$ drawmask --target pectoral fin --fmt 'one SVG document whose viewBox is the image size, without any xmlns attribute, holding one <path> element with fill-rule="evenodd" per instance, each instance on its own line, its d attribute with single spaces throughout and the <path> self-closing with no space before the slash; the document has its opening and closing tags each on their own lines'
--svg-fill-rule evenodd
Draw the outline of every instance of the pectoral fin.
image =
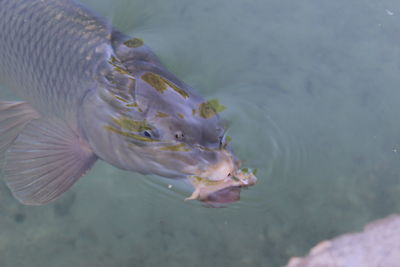
<svg viewBox="0 0 400 267">
<path fill-rule="evenodd" d="M 39 118 L 39 114 L 28 104 L 25 102 L 0 101 L 0 162 L 2 162 L 1 159 L 5 152 L 28 122 L 36 118 Z"/>
<path fill-rule="evenodd" d="M 68 125 L 61 121 L 54 119 L 41 118 L 33 120 L 26 125 L 15 141 L 6 152 L 3 172 L 5 181 L 15 197 L 24 204 L 31 205 L 41 205 L 53 200 L 69 189 L 76 181 L 88 171 L 97 159 L 86 142 L 71 129 Z"/>
<path fill-rule="evenodd" d="M 197 187 L 193 193 L 192 193 L 190 197 L 185 198 L 185 201 L 190 200 L 195 200 L 199 199 L 200 195 L 200 192 L 201 188 L 199 187 Z"/>
</svg>

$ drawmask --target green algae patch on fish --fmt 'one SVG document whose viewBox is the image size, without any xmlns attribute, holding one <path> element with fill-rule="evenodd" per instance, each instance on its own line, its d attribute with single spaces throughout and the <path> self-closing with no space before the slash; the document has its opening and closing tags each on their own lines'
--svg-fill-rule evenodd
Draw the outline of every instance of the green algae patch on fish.
<svg viewBox="0 0 400 267">
<path fill-rule="evenodd" d="M 169 87 L 172 89 L 184 98 L 188 98 L 189 94 L 185 91 L 177 86 L 171 82 L 156 74 L 154 73 L 148 72 L 143 75 L 142 74 L 142 79 L 159 92 L 162 93 Z"/>
<path fill-rule="evenodd" d="M 147 130 L 152 130 L 152 127 L 145 122 L 146 121 L 141 121 L 133 120 L 127 117 L 123 116 L 119 118 L 114 118 L 111 120 L 121 128 L 125 130 L 136 132 L 141 132 Z"/>
<path fill-rule="evenodd" d="M 241 171 L 243 174 L 251 174 L 256 175 L 258 171 L 258 169 L 252 169 L 246 168 L 242 168 Z"/>
<path fill-rule="evenodd" d="M 176 145 L 161 147 L 160 150 L 165 151 L 176 151 L 187 152 L 191 150 L 190 148 L 187 148 L 186 144 L 179 144 L 177 145 Z"/>
<path fill-rule="evenodd" d="M 200 104 L 199 106 L 199 110 L 200 116 L 206 119 L 210 118 L 221 112 L 226 109 L 226 107 L 219 103 L 220 102 L 216 99 L 213 99 L 209 100 Z"/>
<path fill-rule="evenodd" d="M 113 132 L 122 136 L 126 137 L 140 141 L 147 142 L 155 142 L 156 140 L 143 136 L 136 134 L 131 133 L 119 130 L 114 127 L 110 126 L 104 126 L 104 128 L 105 130 Z"/>
<path fill-rule="evenodd" d="M 235 176 L 231 176 L 232 180 L 236 181 L 237 182 L 241 180 Z"/>
<path fill-rule="evenodd" d="M 141 78 L 147 83 L 159 92 L 162 93 L 167 89 L 167 85 L 164 81 L 159 75 L 149 72 L 148 72 L 143 75 L 142 76 Z"/>
<path fill-rule="evenodd" d="M 113 97 L 118 100 L 125 103 L 128 103 L 128 101 L 122 97 L 118 96 L 114 94 Z"/>
<path fill-rule="evenodd" d="M 130 48 L 136 48 L 141 46 L 145 43 L 144 42 L 142 39 L 138 38 L 133 38 L 129 40 L 124 42 L 124 45 Z"/>
<path fill-rule="evenodd" d="M 138 106 L 139 105 L 135 102 L 127 104 L 126 103 L 126 107 L 130 107 L 128 108 L 133 107 L 137 108 Z"/>
<path fill-rule="evenodd" d="M 121 74 L 130 75 L 130 74 L 125 68 L 119 61 L 115 56 L 111 56 L 110 60 L 108 62 L 113 66 L 115 71 Z"/>
<path fill-rule="evenodd" d="M 119 63 L 120 63 L 118 59 L 114 56 L 111 56 L 109 60 L 109 63 L 113 65 Z"/>
<path fill-rule="evenodd" d="M 224 143 L 222 144 L 222 148 L 226 149 L 226 148 L 231 141 L 232 141 L 232 137 L 230 136 L 226 136 L 225 139 Z"/>
<path fill-rule="evenodd" d="M 170 116 L 166 113 L 158 111 L 155 117 L 161 118 L 165 118 Z"/>
<path fill-rule="evenodd" d="M 175 91 L 179 94 L 184 98 L 188 98 L 189 97 L 188 93 L 171 82 L 162 78 L 164 81 L 166 83 Z"/>
<path fill-rule="evenodd" d="M 121 74 L 129 75 L 130 73 L 122 67 L 120 66 L 114 65 L 114 70 Z"/>
<path fill-rule="evenodd" d="M 199 176 L 191 176 L 189 179 L 193 180 L 191 181 L 198 185 L 203 185 L 210 186 L 217 185 L 223 183 L 223 181 L 219 180 L 215 181 L 206 179 Z"/>
</svg>

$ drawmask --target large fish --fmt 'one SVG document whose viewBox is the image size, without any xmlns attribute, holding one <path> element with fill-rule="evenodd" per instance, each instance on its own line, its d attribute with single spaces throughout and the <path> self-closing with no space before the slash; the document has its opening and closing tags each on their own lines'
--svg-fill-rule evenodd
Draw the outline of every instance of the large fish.
<svg viewBox="0 0 400 267">
<path fill-rule="evenodd" d="M 0 102 L 0 154 L 2 158 L 2 169 L 5 181 L 15 197 L 24 204 L 41 205 L 56 198 L 66 191 L 100 159 L 122 169 L 172 178 L 187 178 L 193 186 L 195 192 L 187 199 L 197 199 L 211 204 L 228 203 L 239 199 L 241 187 L 253 185 L 257 180 L 250 171 L 239 170 L 239 162 L 232 152 L 224 136 L 225 131 L 218 114 L 220 107 L 217 101 L 206 101 L 164 68 L 154 53 L 138 38 L 131 38 L 112 28 L 108 22 L 73 0 L 0 0 L 0 82 L 17 93 L 25 102 Z"/>
</svg>

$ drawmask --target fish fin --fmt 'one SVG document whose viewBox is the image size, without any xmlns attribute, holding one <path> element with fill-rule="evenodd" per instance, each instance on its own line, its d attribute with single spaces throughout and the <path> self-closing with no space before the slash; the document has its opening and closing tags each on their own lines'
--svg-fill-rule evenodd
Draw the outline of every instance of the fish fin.
<svg viewBox="0 0 400 267">
<path fill-rule="evenodd" d="M 11 145 L 27 123 L 32 120 L 39 117 L 39 115 L 27 102 L 23 102 L 0 101 L 0 163 L 4 162 L 2 158 L 5 152 L 8 148 Z"/>
<path fill-rule="evenodd" d="M 184 199 L 185 201 L 190 200 L 195 200 L 199 199 L 200 195 L 200 189 L 202 188 L 198 187 L 197 187 L 190 197 L 188 197 Z"/>
<path fill-rule="evenodd" d="M 88 144 L 80 137 L 66 124 L 57 119 L 40 118 L 32 121 L 26 125 L 15 141 L 6 152 L 5 157 L 5 162 L 3 170 L 5 181 L 15 197 L 24 204 L 31 205 L 41 205 L 53 200 L 69 189 L 76 181 L 88 171 L 95 162 L 97 158 L 90 148 Z"/>
</svg>

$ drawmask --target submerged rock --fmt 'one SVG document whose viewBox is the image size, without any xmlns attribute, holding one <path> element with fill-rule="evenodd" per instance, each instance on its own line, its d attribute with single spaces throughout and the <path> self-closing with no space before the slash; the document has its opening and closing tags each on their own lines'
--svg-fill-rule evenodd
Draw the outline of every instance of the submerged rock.
<svg viewBox="0 0 400 267">
<path fill-rule="evenodd" d="M 303 258 L 291 258 L 287 267 L 357 267 L 362 266 L 375 267 L 382 266 L 391 267 L 400 266 L 400 215 L 392 215 L 383 219 L 375 221 L 367 225 L 361 233 L 355 233 L 345 234 L 334 239 L 322 242 L 312 248 L 309 254 Z"/>
</svg>

